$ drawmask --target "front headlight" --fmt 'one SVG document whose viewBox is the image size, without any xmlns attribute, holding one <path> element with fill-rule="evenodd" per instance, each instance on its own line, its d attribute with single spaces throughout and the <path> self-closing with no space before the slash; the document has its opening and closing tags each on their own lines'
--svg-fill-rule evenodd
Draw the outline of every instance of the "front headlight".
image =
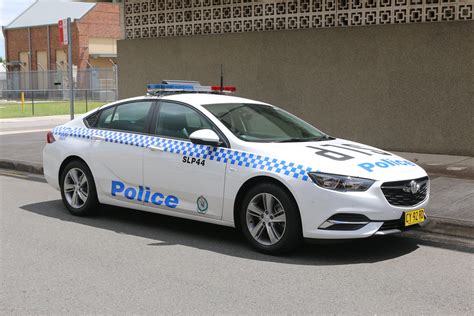
<svg viewBox="0 0 474 316">
<path fill-rule="evenodd" d="M 322 188 L 339 191 L 359 191 L 357 192 L 365 191 L 370 188 L 370 186 L 376 181 L 369 179 L 347 176 L 317 172 L 310 172 L 308 174 L 315 184 Z"/>
</svg>

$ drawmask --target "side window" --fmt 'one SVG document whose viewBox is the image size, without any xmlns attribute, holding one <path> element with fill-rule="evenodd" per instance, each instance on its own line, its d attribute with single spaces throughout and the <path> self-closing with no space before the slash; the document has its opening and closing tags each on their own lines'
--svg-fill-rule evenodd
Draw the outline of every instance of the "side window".
<svg viewBox="0 0 474 316">
<path fill-rule="evenodd" d="M 135 102 L 127 103 L 106 109 L 102 111 L 99 117 L 97 125 L 98 128 L 110 129 L 123 131 L 136 132 L 144 132 L 147 118 L 149 114 L 153 101 L 142 101 L 140 102 Z"/>
<path fill-rule="evenodd" d="M 98 111 L 89 116 L 85 119 L 87 126 L 92 127 L 96 127 L 100 113 L 100 111 Z"/>
<path fill-rule="evenodd" d="M 185 139 L 189 139 L 189 135 L 198 130 L 203 129 L 214 129 L 211 123 L 206 118 L 196 111 L 186 106 L 174 103 L 162 102 L 160 107 L 155 134 L 166 137 Z"/>
<path fill-rule="evenodd" d="M 101 128 L 108 128 L 108 124 L 109 124 L 111 120 L 116 107 L 114 106 L 101 111 L 99 117 L 96 127 Z"/>
</svg>

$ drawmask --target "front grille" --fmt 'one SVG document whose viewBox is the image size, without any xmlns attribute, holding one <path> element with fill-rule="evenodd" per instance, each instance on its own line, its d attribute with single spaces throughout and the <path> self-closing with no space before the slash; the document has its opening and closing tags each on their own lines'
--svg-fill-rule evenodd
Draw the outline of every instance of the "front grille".
<svg viewBox="0 0 474 316">
<path fill-rule="evenodd" d="M 387 200 L 391 205 L 398 206 L 412 206 L 418 204 L 422 202 L 426 199 L 429 186 L 429 178 L 427 177 L 417 179 L 391 182 L 386 182 L 382 184 L 381 188 L 384 195 Z M 411 182 L 414 181 L 419 185 L 419 189 L 416 193 L 412 193 L 411 189 Z"/>
</svg>

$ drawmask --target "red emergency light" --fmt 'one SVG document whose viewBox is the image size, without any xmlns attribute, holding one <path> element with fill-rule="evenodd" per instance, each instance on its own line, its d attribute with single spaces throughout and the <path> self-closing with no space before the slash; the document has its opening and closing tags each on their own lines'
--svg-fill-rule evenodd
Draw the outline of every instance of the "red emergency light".
<svg viewBox="0 0 474 316">
<path fill-rule="evenodd" d="M 236 92 L 236 87 L 234 86 L 223 86 L 222 89 L 222 91 L 231 92 Z M 211 90 L 214 91 L 221 91 L 221 86 L 211 86 Z"/>
</svg>

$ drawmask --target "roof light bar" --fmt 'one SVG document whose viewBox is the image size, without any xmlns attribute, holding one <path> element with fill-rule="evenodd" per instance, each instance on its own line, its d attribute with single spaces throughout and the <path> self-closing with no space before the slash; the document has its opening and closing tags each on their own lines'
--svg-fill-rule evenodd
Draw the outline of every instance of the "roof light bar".
<svg viewBox="0 0 474 316">
<path fill-rule="evenodd" d="M 148 94 L 154 95 L 166 93 L 180 92 L 211 93 L 231 93 L 236 92 L 236 86 L 223 86 L 221 91 L 221 86 L 202 86 L 199 82 L 193 81 L 166 80 L 161 84 L 147 84 L 147 90 Z"/>
</svg>

